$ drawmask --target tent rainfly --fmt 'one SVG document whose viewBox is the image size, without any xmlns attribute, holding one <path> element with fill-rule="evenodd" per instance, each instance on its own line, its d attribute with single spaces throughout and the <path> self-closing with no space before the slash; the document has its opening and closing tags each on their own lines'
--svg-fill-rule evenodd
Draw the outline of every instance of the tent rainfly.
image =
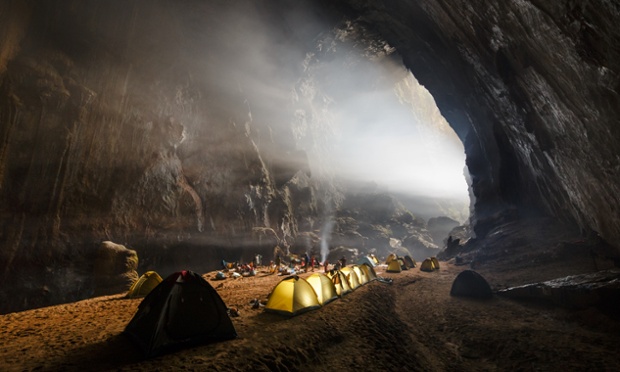
<svg viewBox="0 0 620 372">
<path fill-rule="evenodd" d="M 339 297 L 335 287 L 333 282 L 323 273 L 315 273 L 306 278 L 306 280 L 313 288 L 316 294 L 318 301 L 321 305 L 324 305 Z"/>
<path fill-rule="evenodd" d="M 277 313 L 292 316 L 321 307 L 316 293 L 311 285 L 304 279 L 296 275 L 283 278 L 275 287 L 271 293 L 265 307 L 265 311 Z"/>
<path fill-rule="evenodd" d="M 424 260 L 420 266 L 420 271 L 431 272 L 435 270 L 435 267 L 432 260 L 429 258 L 428 258 Z"/>
<path fill-rule="evenodd" d="M 352 291 L 352 289 L 345 275 L 339 270 L 331 270 L 328 274 L 328 276 L 334 284 L 338 295 L 342 297 L 344 295 Z"/>
<path fill-rule="evenodd" d="M 396 259 L 394 259 L 389 262 L 387 266 L 386 272 L 393 273 L 399 273 L 402 271 L 401 266 L 398 260 Z"/>
<path fill-rule="evenodd" d="M 173 274 L 168 277 L 148 294 L 140 304 L 136 313 L 126 327 L 124 333 L 131 337 L 141 348 L 147 358 L 159 355 L 174 350 L 198 344 L 232 339 L 238 336 L 227 313 L 227 308 L 220 296 L 210 284 L 199 275 L 191 271 L 182 271 Z"/>
<path fill-rule="evenodd" d="M 357 274 L 352 267 L 343 267 L 340 271 L 344 274 L 352 290 L 354 290 L 358 288 L 361 284 L 360 282 Z"/>
<path fill-rule="evenodd" d="M 127 294 L 126 298 L 137 298 L 144 297 L 150 293 L 153 289 L 163 281 L 159 274 L 154 271 L 147 271 L 131 286 Z"/>
</svg>

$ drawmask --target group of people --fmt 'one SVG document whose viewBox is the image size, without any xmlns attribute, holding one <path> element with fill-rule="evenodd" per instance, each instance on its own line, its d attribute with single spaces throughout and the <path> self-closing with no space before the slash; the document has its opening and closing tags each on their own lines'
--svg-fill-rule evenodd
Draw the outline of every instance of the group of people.
<svg viewBox="0 0 620 372">
<path fill-rule="evenodd" d="M 332 265 L 326 260 L 322 263 L 313 255 L 311 256 L 306 253 L 299 259 L 292 258 L 287 264 L 283 261 L 281 255 L 277 254 L 273 261 L 269 262 L 269 271 L 273 273 L 286 273 L 288 274 L 306 272 L 313 272 L 320 269 L 322 266 L 325 273 L 331 270 L 339 270 L 347 265 L 344 255 Z M 244 264 L 237 261 L 233 262 L 221 261 L 222 268 L 224 272 L 235 272 L 245 276 L 249 276 L 256 275 L 258 267 L 261 263 L 262 256 L 257 255 L 256 259 Z"/>
<path fill-rule="evenodd" d="M 271 261 L 270 266 L 275 268 L 276 271 L 281 272 L 285 272 L 289 274 L 304 272 L 313 272 L 323 266 L 324 273 L 330 272 L 330 264 L 327 259 L 322 264 L 314 255 L 310 257 L 307 253 L 299 260 L 291 259 L 288 265 L 284 264 L 280 255 L 276 255 L 275 261 Z M 338 270 L 346 266 L 346 258 L 343 256 L 333 264 L 331 270 Z"/>
<path fill-rule="evenodd" d="M 232 271 L 240 274 L 244 276 L 252 276 L 256 275 L 257 269 L 257 265 L 254 261 L 244 264 L 242 264 L 236 261 L 234 262 L 228 262 L 222 259 L 221 265 L 222 263 L 222 268 L 224 272 Z"/>
</svg>

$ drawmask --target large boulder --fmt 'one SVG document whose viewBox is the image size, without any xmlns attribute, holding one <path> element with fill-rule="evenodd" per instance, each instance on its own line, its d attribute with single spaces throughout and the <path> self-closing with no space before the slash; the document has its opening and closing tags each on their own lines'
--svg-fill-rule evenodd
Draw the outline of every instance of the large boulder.
<svg viewBox="0 0 620 372">
<path fill-rule="evenodd" d="M 138 256 L 136 251 L 129 249 L 122 245 L 114 243 L 110 241 L 103 241 L 99 246 L 94 267 L 95 296 L 107 295 L 121 293 L 127 291 L 130 287 L 139 277 L 137 272 L 138 262 Z"/>
</svg>

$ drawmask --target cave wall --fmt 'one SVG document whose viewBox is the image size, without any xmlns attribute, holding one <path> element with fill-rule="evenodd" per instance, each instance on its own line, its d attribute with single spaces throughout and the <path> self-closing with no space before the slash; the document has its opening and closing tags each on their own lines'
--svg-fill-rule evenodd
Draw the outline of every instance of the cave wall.
<svg viewBox="0 0 620 372">
<path fill-rule="evenodd" d="M 620 238 L 619 189 L 620 172 L 619 81 L 620 32 L 615 25 L 620 15 L 618 3 L 606 1 L 507 1 L 491 3 L 480 1 L 337 1 L 343 11 L 360 18 L 377 30 L 403 55 L 404 63 L 433 95 L 442 113 L 465 143 L 475 202 L 473 220 L 476 233 L 482 237 L 494 224 L 511 215 L 548 214 L 564 220 L 576 222 L 585 232 L 592 229 L 617 247 Z"/>
<path fill-rule="evenodd" d="M 292 241 L 297 232 L 315 230 L 324 200 L 337 191 L 309 175 L 307 160 L 295 145 L 301 127 L 311 139 L 313 118 L 295 116 L 303 107 L 305 115 L 321 115 L 321 97 L 300 89 L 295 107 L 287 95 L 274 95 L 270 107 L 252 106 L 253 97 L 288 88 L 240 84 L 253 76 L 286 75 L 292 87 L 302 71 L 244 69 L 243 41 L 233 41 L 238 27 L 251 30 L 265 22 L 274 25 L 271 43 L 261 44 L 269 66 L 278 66 L 285 50 L 304 41 L 301 36 L 323 31 L 343 16 L 358 20 L 396 47 L 405 64 L 434 96 L 439 108 L 465 144 L 474 200 L 472 221 L 477 237 L 483 237 L 493 226 L 517 215 L 547 214 L 577 223 L 585 232 L 592 229 L 616 246 L 620 238 L 619 189 L 620 169 L 618 73 L 620 35 L 614 23 L 619 17 L 618 5 L 608 1 L 507 1 L 490 4 L 482 1 L 379 1 L 349 0 L 302 2 L 285 0 L 264 2 L 166 1 L 0 1 L 0 271 L 4 288 L 0 302 L 11 305 L 6 311 L 82 298 L 91 292 L 92 251 L 102 239 L 133 245 L 138 253 L 173 250 L 181 247 L 216 247 L 201 253 L 214 260 L 227 248 L 241 248 L 243 242 L 230 237 L 246 237 L 252 242 L 267 240 L 265 246 Z M 320 14 L 328 26 L 302 24 L 303 14 L 285 18 L 301 8 Z M 230 17 L 231 11 L 245 15 L 241 23 Z"/>
<path fill-rule="evenodd" d="M 216 267 L 200 266 L 200 262 L 215 263 L 222 259 L 249 259 L 259 252 L 267 257 L 275 245 L 292 242 L 300 226 L 310 231 L 322 205 L 315 198 L 316 182 L 310 178 L 307 156 L 295 146 L 289 97 L 273 95 L 272 105 L 284 112 L 276 117 L 268 108 L 251 106 L 256 95 L 268 94 L 245 82 L 252 71 L 241 70 L 243 40 L 226 40 L 227 31 L 232 37 L 240 26 L 228 19 L 233 11 L 251 15 L 255 4 L 230 5 L 225 3 L 192 1 L 181 4 L 171 1 L 61 1 L 41 2 L 1 1 L 0 16 L 1 47 L 0 58 L 0 248 L 1 311 L 11 311 L 83 298 L 93 293 L 92 264 L 99 243 L 104 240 L 126 244 L 138 251 L 143 269 L 156 268 L 165 272 L 182 267 L 199 271 Z M 274 231 L 269 239 L 256 226 Z"/>
</svg>

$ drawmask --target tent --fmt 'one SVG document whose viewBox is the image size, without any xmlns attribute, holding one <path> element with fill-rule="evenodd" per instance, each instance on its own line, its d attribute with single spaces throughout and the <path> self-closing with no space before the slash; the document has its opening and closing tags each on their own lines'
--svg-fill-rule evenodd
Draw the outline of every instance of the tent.
<svg viewBox="0 0 620 372">
<path fill-rule="evenodd" d="M 433 257 L 430 258 L 433 263 L 435 270 L 439 270 L 440 266 L 439 267 L 439 262 L 437 258 L 433 256 Z"/>
<path fill-rule="evenodd" d="M 408 270 L 409 268 L 406 264 L 404 260 L 403 259 L 399 257 L 397 260 L 401 267 L 401 270 Z"/>
<path fill-rule="evenodd" d="M 130 288 L 127 294 L 126 298 L 135 298 L 144 297 L 154 289 L 163 279 L 156 272 L 152 271 L 148 271 L 141 276 Z"/>
<path fill-rule="evenodd" d="M 267 311 L 291 316 L 315 309 L 321 306 L 316 293 L 311 285 L 304 279 L 296 275 L 283 278 L 275 287 L 269 296 L 265 309 Z"/>
<path fill-rule="evenodd" d="M 395 273 L 399 273 L 402 271 L 401 266 L 398 260 L 396 259 L 394 259 L 390 261 L 387 266 L 386 272 Z"/>
<path fill-rule="evenodd" d="M 386 260 L 386 264 L 390 265 L 389 264 L 390 262 L 394 260 L 397 260 L 398 257 L 397 256 L 395 253 L 393 253 L 389 255 Z"/>
<path fill-rule="evenodd" d="M 212 286 L 199 275 L 191 271 L 181 271 L 170 275 L 148 294 L 140 304 L 136 313 L 126 327 L 124 333 L 130 336 L 139 346 L 143 350 L 145 357 L 152 357 L 169 351 L 196 344 L 226 340 L 236 338 L 237 334 L 227 312 L 227 308 L 222 299 Z"/>
<path fill-rule="evenodd" d="M 364 285 L 365 284 L 369 281 L 366 275 L 364 275 L 364 274 L 360 268 L 359 265 L 353 265 L 352 268 L 355 273 L 356 274 L 360 285 Z"/>
<path fill-rule="evenodd" d="M 370 254 L 369 256 L 373 262 L 375 264 L 371 266 L 375 266 L 379 264 L 379 260 L 378 259 L 374 254 Z"/>
<path fill-rule="evenodd" d="M 358 265 L 366 264 L 367 265 L 371 267 L 377 266 L 376 265 L 374 261 L 371 257 L 367 256 L 362 256 L 357 262 Z"/>
<path fill-rule="evenodd" d="M 338 295 L 342 296 L 352 291 L 352 289 L 345 275 L 339 270 L 331 270 L 328 274 L 328 276 L 331 280 L 335 287 Z"/>
<path fill-rule="evenodd" d="M 476 272 L 471 270 L 466 270 L 458 274 L 458 275 L 453 282 L 450 293 L 451 296 L 462 297 L 470 297 L 483 299 L 493 298 L 493 293 L 486 279 Z"/>
<path fill-rule="evenodd" d="M 407 255 L 403 257 L 403 259 L 405 263 L 408 267 L 409 268 L 414 268 L 416 267 L 416 263 L 414 259 L 411 256 Z"/>
<path fill-rule="evenodd" d="M 369 282 L 377 279 L 377 276 L 375 271 L 373 267 L 363 264 L 364 265 L 359 265 L 363 275 L 365 275 L 367 278 L 367 282 Z"/>
<path fill-rule="evenodd" d="M 354 271 L 352 267 L 343 267 L 340 271 L 344 274 L 352 290 L 354 290 L 358 288 L 361 284 L 359 280 L 358 274 Z"/>
<path fill-rule="evenodd" d="M 422 263 L 420 267 L 420 271 L 431 272 L 435 270 L 435 267 L 431 259 L 430 258 L 426 258 Z"/>
<path fill-rule="evenodd" d="M 339 297 L 334 284 L 324 273 L 315 273 L 306 278 L 306 280 L 313 288 L 316 294 L 319 303 L 322 305 L 326 304 L 335 299 Z"/>
</svg>

